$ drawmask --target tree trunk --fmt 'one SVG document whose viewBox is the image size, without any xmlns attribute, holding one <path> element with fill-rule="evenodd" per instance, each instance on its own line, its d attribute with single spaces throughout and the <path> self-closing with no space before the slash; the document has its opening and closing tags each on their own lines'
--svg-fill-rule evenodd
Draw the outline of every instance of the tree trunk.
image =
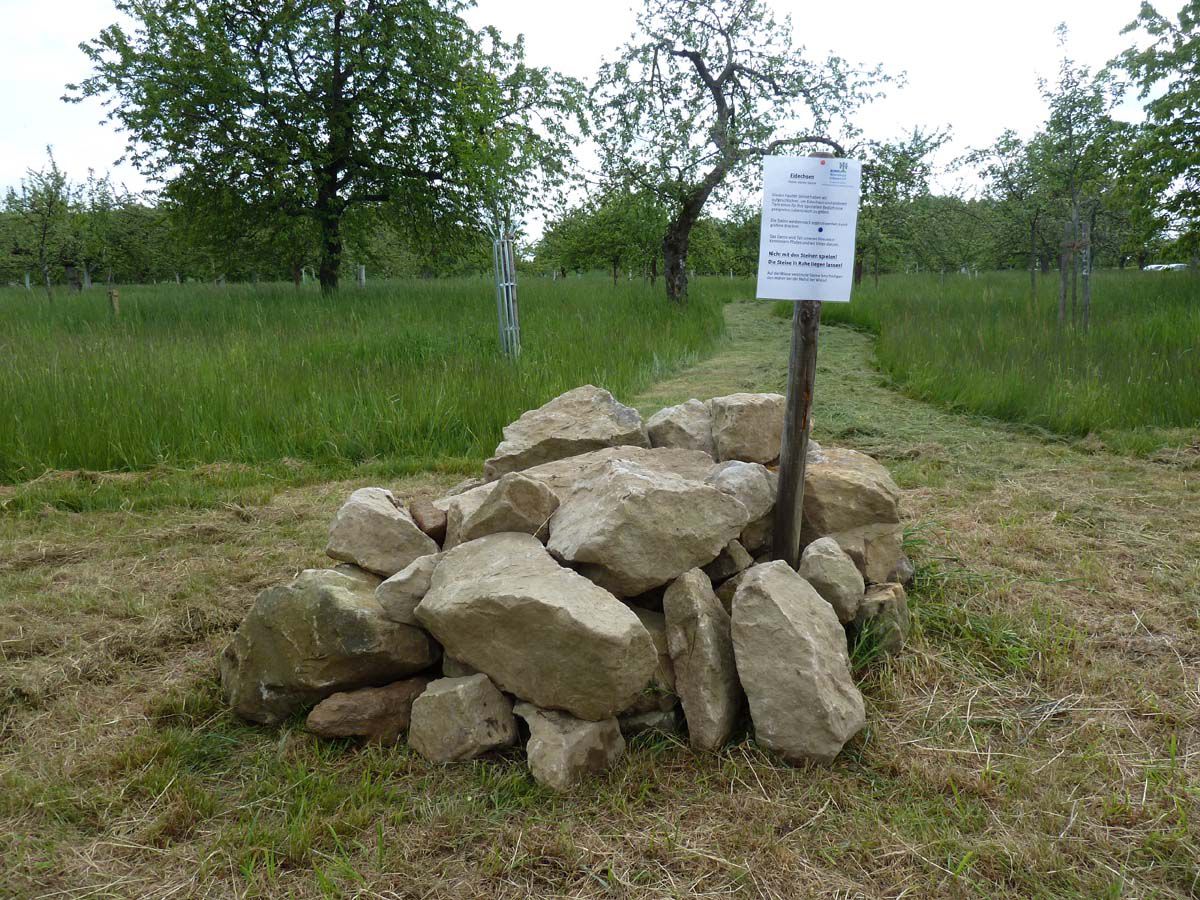
<svg viewBox="0 0 1200 900">
<path fill-rule="evenodd" d="M 47 295 L 48 301 L 53 302 L 53 297 L 48 265 L 43 261 L 41 268 L 43 279 L 44 287 Z"/>
<path fill-rule="evenodd" d="M 1036 220 L 1032 220 L 1030 230 L 1030 252 L 1031 250 L 1030 268 L 1031 305 L 1036 305 L 1037 295 L 1037 268 L 1038 264 L 1037 241 Z"/>
<path fill-rule="evenodd" d="M 317 208 L 317 217 L 320 234 L 320 257 L 318 269 L 318 278 L 322 293 L 331 294 L 338 289 L 339 275 L 343 246 L 341 230 L 341 218 L 338 199 L 331 190 L 323 188 L 318 191 Z"/>
<path fill-rule="evenodd" d="M 864 273 L 864 263 L 862 254 L 856 252 L 853 271 L 853 282 L 855 287 L 861 285 Z"/>
<path fill-rule="evenodd" d="M 1060 258 L 1060 282 L 1059 289 L 1058 322 L 1060 327 L 1064 325 L 1066 320 L 1066 302 L 1068 290 L 1070 258 L 1069 244 L 1070 240 L 1070 222 L 1064 224 L 1064 235 Z"/>
<path fill-rule="evenodd" d="M 92 286 L 92 280 L 89 267 L 85 261 L 82 267 L 82 288 L 86 290 L 90 289 Z"/>
<path fill-rule="evenodd" d="M 1094 262 L 1092 244 L 1098 213 L 1096 204 L 1093 203 L 1089 212 L 1088 221 L 1084 223 L 1083 242 L 1083 266 L 1084 270 L 1083 299 L 1083 309 L 1084 327 L 1085 333 L 1090 327 L 1091 295 L 1091 276 Z"/>
<path fill-rule="evenodd" d="M 658 276 L 658 262 L 657 255 L 653 255 L 651 258 L 650 267 L 650 277 L 652 290 L 655 288 Z"/>
<path fill-rule="evenodd" d="M 873 255 L 873 282 L 875 287 L 878 288 L 879 280 L 879 262 L 878 247 L 875 247 Z"/>
<path fill-rule="evenodd" d="M 1070 284 L 1071 300 L 1070 309 L 1072 326 L 1076 323 L 1077 317 L 1079 259 L 1076 244 L 1078 243 L 1080 226 L 1078 201 L 1074 201 L 1072 210 L 1071 233 L 1072 247 L 1070 253 Z"/>
<path fill-rule="evenodd" d="M 303 282 L 303 268 L 301 264 L 297 263 L 292 263 L 291 268 L 292 280 L 296 289 L 300 288 Z"/>
<path fill-rule="evenodd" d="M 690 233 L 696 219 L 682 215 L 669 225 L 663 244 L 664 274 L 667 295 L 670 300 L 676 303 L 686 303 L 688 282 L 686 267 L 690 240 Z"/>
<path fill-rule="evenodd" d="M 619 259 L 614 259 L 612 262 L 612 274 L 614 287 L 617 287 L 619 282 Z"/>
</svg>

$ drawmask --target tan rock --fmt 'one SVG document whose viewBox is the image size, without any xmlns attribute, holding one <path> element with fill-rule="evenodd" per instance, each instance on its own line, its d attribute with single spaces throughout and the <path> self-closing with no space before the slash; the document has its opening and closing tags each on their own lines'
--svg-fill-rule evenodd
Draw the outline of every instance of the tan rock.
<svg viewBox="0 0 1200 900">
<path fill-rule="evenodd" d="M 828 448 L 823 451 L 819 461 L 810 461 L 806 467 L 803 512 L 803 539 L 806 543 L 819 538 L 867 526 L 900 523 L 899 504 L 900 492 L 886 469 L 867 455 L 852 450 Z"/>
<path fill-rule="evenodd" d="M 866 723 L 863 698 L 851 678 L 845 633 L 830 605 L 802 578 L 784 562 L 776 561 L 746 570 L 733 602 L 732 632 L 737 670 L 749 703 L 757 741 L 792 764 L 808 761 L 830 762 Z"/>
<path fill-rule="evenodd" d="M 582 576 L 557 564 L 534 536 L 502 532 L 463 544 L 446 553 L 434 574 L 432 588 L 415 611 L 419 621 L 444 643 L 448 654 L 489 676 L 504 690 L 545 708 L 558 708 L 592 721 L 608 718 L 629 707 L 652 679 L 658 662 L 653 641 L 635 614 L 617 599 Z"/>
<path fill-rule="evenodd" d="M 514 471 L 503 476 L 495 483 L 495 487 L 473 513 L 468 516 L 456 532 L 456 543 L 462 543 L 498 532 L 517 532 L 531 534 L 543 540 L 547 537 L 549 520 L 559 505 L 558 497 L 544 483 Z"/>
<path fill-rule="evenodd" d="M 588 775 L 600 772 L 614 764 L 623 754 L 626 746 L 615 717 L 596 722 L 581 720 L 559 711 L 539 709 L 531 704 L 522 702 L 517 704 L 514 710 L 529 725 L 530 737 L 527 748 L 530 770 L 536 781 L 558 791 L 566 791 Z"/>
<path fill-rule="evenodd" d="M 649 447 L 649 442 L 640 415 L 633 409 L 617 402 L 609 392 L 591 385 L 585 385 L 557 397 L 537 409 L 529 411 L 503 429 L 504 439 L 496 449 L 494 456 L 485 463 L 485 476 L 489 481 L 498 479 L 501 475 L 602 448 L 626 445 Z"/>
<path fill-rule="evenodd" d="M 587 482 L 577 486 L 551 519 L 548 548 L 556 558 L 574 564 L 582 573 L 617 596 L 633 597 L 670 581 L 692 568 L 710 563 L 747 523 L 747 511 L 740 502 L 708 484 L 645 468 L 635 463 L 613 460 Z"/>
<path fill-rule="evenodd" d="M 808 545 L 803 552 L 798 572 L 834 609 L 841 623 L 846 624 L 853 621 L 863 600 L 865 588 L 863 577 L 853 560 L 845 553 L 833 538 L 822 538 Z"/>
<path fill-rule="evenodd" d="M 712 434 L 712 419 L 708 404 L 692 398 L 682 404 L 662 409 L 647 421 L 646 426 L 651 446 L 676 448 L 701 451 L 715 458 L 715 446 Z"/>
<path fill-rule="evenodd" d="M 900 566 L 903 559 L 902 543 L 903 539 L 903 527 L 899 524 L 882 523 L 834 533 L 830 535 L 853 561 L 868 583 L 885 583 L 895 580 L 892 576 Z"/>
<path fill-rule="evenodd" d="M 716 751 L 728 741 L 745 705 L 745 698 L 738 679 L 729 616 L 716 597 L 706 576 L 699 570 L 692 570 L 679 578 L 668 589 L 664 598 L 664 609 L 670 653 L 675 670 L 675 685 L 687 722 L 691 746 L 699 750 Z"/>
<path fill-rule="evenodd" d="M 737 499 L 746 507 L 751 522 L 770 515 L 774 508 L 778 487 L 778 475 L 760 464 L 731 460 L 716 465 L 706 477 L 705 481 Z"/>
<path fill-rule="evenodd" d="M 319 703 L 310 713 L 306 721 L 307 730 L 324 737 L 333 738 L 364 738 L 371 742 L 387 745 L 395 744 L 408 728 L 413 701 L 428 687 L 429 679 L 418 677 L 375 688 L 364 688 L 354 691 L 334 694 Z"/>
<path fill-rule="evenodd" d="M 761 394 L 739 393 L 709 400 L 713 426 L 713 434 L 718 460 L 739 460 L 767 464 L 778 458 L 780 451 L 784 416 L 785 398 L 779 394 Z"/>
<path fill-rule="evenodd" d="M 730 578 L 754 564 L 754 559 L 745 549 L 740 542 L 735 540 L 725 547 L 714 561 L 703 568 L 704 574 L 714 583 L 721 582 Z"/>
<path fill-rule="evenodd" d="M 379 584 L 375 591 L 376 598 L 383 609 L 385 617 L 392 621 L 420 627 L 413 611 L 430 588 L 433 574 L 443 554 L 438 553 L 420 557 L 396 574 Z"/>
<path fill-rule="evenodd" d="M 445 538 L 447 524 L 445 511 L 436 506 L 433 502 L 426 498 L 417 498 L 410 501 L 408 505 L 408 510 L 418 528 L 433 540 L 440 545 Z"/>
<path fill-rule="evenodd" d="M 413 703 L 409 735 L 409 745 L 424 758 L 433 762 L 445 763 L 468 760 L 516 743 L 518 734 L 511 703 L 484 674 L 460 678 L 444 678 L 431 682 L 428 687 Z"/>
<path fill-rule="evenodd" d="M 390 491 L 382 488 L 364 488 L 354 492 L 336 514 L 330 529 L 326 553 L 333 559 L 351 563 L 386 578 L 397 573 L 418 557 L 438 552 L 438 545 L 419 529 L 408 513 Z"/>
</svg>

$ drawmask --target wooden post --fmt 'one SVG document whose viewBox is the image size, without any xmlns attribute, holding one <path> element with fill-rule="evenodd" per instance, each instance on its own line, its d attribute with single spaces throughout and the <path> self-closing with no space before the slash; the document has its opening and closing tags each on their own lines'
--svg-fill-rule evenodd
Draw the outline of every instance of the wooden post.
<svg viewBox="0 0 1200 900">
<path fill-rule="evenodd" d="M 363 288 L 366 284 L 366 267 L 363 263 L 357 266 L 356 278 L 358 287 Z"/>
<path fill-rule="evenodd" d="M 108 292 L 108 297 L 112 313 L 114 318 L 119 318 L 120 314 L 120 309 L 119 290 L 115 288 L 111 288 Z"/>
<path fill-rule="evenodd" d="M 774 515 L 772 558 L 785 561 L 794 569 L 798 568 L 801 552 L 801 533 L 803 514 L 804 482 L 815 378 L 821 305 L 821 301 L 799 301 L 794 304 L 786 406 L 781 449 L 778 492 Z"/>
</svg>

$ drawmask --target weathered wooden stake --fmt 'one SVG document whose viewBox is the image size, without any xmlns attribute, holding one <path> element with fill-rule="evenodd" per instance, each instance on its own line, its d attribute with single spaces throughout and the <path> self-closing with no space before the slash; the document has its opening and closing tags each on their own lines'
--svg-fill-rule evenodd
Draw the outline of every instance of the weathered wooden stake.
<svg viewBox="0 0 1200 900">
<path fill-rule="evenodd" d="M 108 297 L 112 313 L 115 319 L 120 317 L 120 308 L 119 289 L 113 288 L 108 291 Z"/>
<path fill-rule="evenodd" d="M 795 570 L 800 563 L 805 472 L 815 380 L 821 301 L 797 301 L 794 306 L 788 375 L 787 398 L 781 448 L 778 495 L 775 507 L 772 558 L 785 561 Z"/>
</svg>

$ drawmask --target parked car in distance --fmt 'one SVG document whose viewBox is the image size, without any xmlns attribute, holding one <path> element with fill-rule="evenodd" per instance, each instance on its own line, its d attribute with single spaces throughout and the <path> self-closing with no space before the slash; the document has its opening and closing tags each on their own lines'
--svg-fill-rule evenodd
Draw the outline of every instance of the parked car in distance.
<svg viewBox="0 0 1200 900">
<path fill-rule="evenodd" d="M 1170 264 L 1154 264 L 1145 266 L 1143 271 L 1184 271 L 1189 268 L 1188 264 L 1182 263 L 1174 263 Z"/>
</svg>

